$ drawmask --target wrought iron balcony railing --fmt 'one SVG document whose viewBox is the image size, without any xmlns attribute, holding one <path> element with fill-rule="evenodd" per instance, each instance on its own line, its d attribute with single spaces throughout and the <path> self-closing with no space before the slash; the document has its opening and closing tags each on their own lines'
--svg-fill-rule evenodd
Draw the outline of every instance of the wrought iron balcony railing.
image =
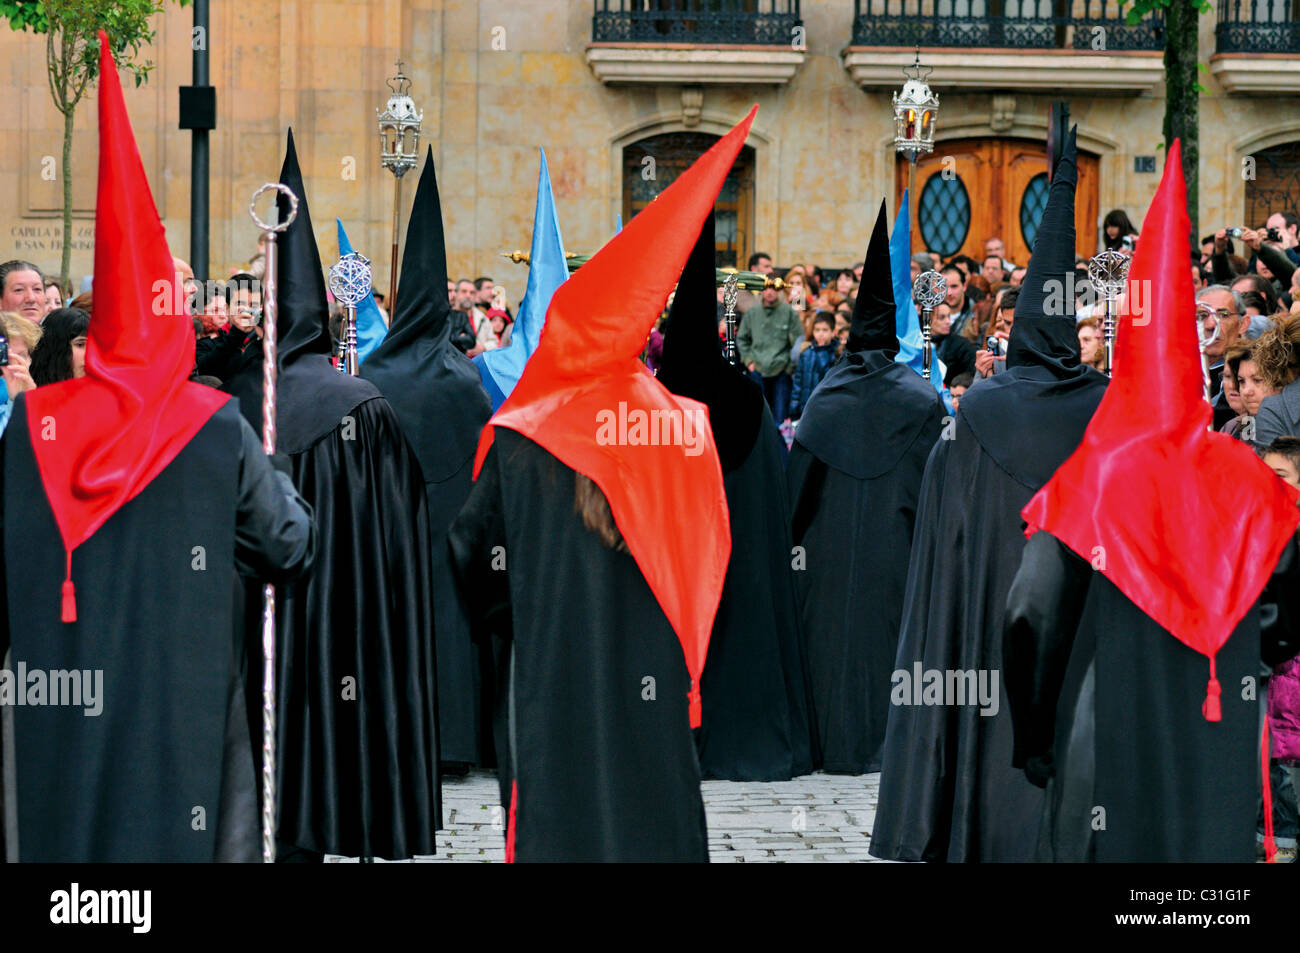
<svg viewBox="0 0 1300 953">
<path fill-rule="evenodd" d="M 962 48 L 1055 49 L 1104 52 L 1162 50 L 1164 45 L 1163 18 L 1152 14 L 1133 26 L 1126 25 L 1120 0 L 856 0 L 852 43 L 861 46 Z"/>
<path fill-rule="evenodd" d="M 1295 0 L 1217 0 L 1216 48 L 1219 53 L 1300 53 L 1300 3 Z"/>
<path fill-rule="evenodd" d="M 595 42 L 637 43 L 752 44 L 789 46 L 798 39 L 794 29 L 801 26 L 799 0 L 595 0 L 592 37 Z"/>
</svg>

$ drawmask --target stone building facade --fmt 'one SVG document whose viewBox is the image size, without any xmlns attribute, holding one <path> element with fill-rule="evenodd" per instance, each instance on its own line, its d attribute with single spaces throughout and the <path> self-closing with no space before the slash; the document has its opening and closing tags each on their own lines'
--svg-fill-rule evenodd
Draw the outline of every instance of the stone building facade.
<svg viewBox="0 0 1300 953">
<path fill-rule="evenodd" d="M 928 238 L 971 251 L 995 228 L 1011 250 L 1031 238 L 1046 164 L 1041 154 L 1050 103 L 1068 99 L 1088 164 L 1081 189 L 1080 252 L 1095 248 L 1098 220 L 1109 208 L 1124 208 L 1138 226 L 1162 167 L 1163 74 L 1158 23 L 1125 28 L 1113 0 L 271 0 L 231 0 L 213 5 L 209 47 L 219 117 L 211 139 L 210 274 L 220 278 L 254 253 L 256 235 L 245 211 L 253 190 L 279 173 L 287 127 L 294 127 L 323 260 L 337 257 L 333 217 L 342 218 L 356 247 L 374 261 L 376 285 L 387 287 L 394 179 L 380 167 L 375 115 L 400 55 L 424 116 L 421 151 L 430 143 L 438 166 L 452 277 L 491 274 L 517 298 L 527 276 L 499 253 L 528 246 L 539 146 L 546 148 L 566 247 L 591 252 L 701 150 L 758 102 L 760 109 L 748 146 L 719 203 L 720 262 L 762 249 L 783 266 L 807 260 L 829 268 L 859 261 L 880 199 L 894 215 L 906 171 L 893 152 L 891 101 L 917 45 L 940 101 L 935 154 L 916 176 Z M 1202 18 L 1200 228 L 1261 223 L 1260 208 L 1290 204 L 1300 167 L 1300 30 L 1283 0 L 1215 0 L 1218 9 Z M 0 29 L 0 186 L 5 252 L 54 269 L 61 245 L 60 118 L 49 101 L 43 38 Z M 190 133 L 178 129 L 178 87 L 191 83 L 191 9 L 171 5 L 158 19 L 151 80 L 126 94 L 144 160 L 175 254 L 189 251 Z M 96 142 L 93 91 L 78 112 L 74 150 L 74 283 L 91 271 Z M 966 197 L 951 185 L 926 186 L 947 156 Z M 407 177 L 403 205 L 408 208 L 414 178 Z"/>
</svg>

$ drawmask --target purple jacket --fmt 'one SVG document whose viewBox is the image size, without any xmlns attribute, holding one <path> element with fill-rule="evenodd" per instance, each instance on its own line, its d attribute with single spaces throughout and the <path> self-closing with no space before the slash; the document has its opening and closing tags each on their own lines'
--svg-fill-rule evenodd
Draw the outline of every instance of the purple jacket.
<svg viewBox="0 0 1300 953">
<path fill-rule="evenodd" d="M 1300 764 L 1300 655 L 1296 655 L 1276 667 L 1269 682 L 1267 704 L 1272 758 L 1294 764 Z"/>
</svg>

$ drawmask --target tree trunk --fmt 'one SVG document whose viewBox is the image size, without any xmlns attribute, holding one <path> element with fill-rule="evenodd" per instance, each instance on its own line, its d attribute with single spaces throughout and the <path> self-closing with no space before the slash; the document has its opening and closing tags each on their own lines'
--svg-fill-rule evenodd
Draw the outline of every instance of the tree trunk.
<svg viewBox="0 0 1300 953">
<path fill-rule="evenodd" d="M 65 296 L 73 297 L 69 281 L 72 234 L 72 177 L 70 162 L 72 152 L 73 124 L 75 112 L 75 106 L 70 105 L 68 110 L 64 115 L 64 123 L 62 165 L 63 193 L 63 239 L 60 272 L 60 282 Z"/>
<path fill-rule="evenodd" d="M 1163 129 L 1166 150 L 1171 146 L 1175 138 L 1181 139 L 1183 171 L 1186 179 L 1188 212 L 1191 226 L 1190 247 L 1198 247 L 1199 96 L 1198 91 L 1198 25 L 1199 13 L 1194 0 L 1169 0 L 1166 16 L 1166 44 L 1164 58 L 1166 81 L 1166 106 Z"/>
</svg>

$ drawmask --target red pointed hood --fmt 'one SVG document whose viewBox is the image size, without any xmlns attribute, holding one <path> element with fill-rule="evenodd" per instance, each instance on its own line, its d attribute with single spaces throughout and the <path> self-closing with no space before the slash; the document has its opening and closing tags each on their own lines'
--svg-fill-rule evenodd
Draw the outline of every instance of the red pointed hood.
<svg viewBox="0 0 1300 953">
<path fill-rule="evenodd" d="M 1116 340 L 1115 373 L 1079 447 L 1022 511 L 1030 534 L 1043 528 L 1096 567 L 1134 603 L 1173 636 L 1210 659 L 1210 684 L 1204 712 L 1208 720 L 1219 720 L 1219 686 L 1214 674 L 1214 657 L 1261 592 L 1285 544 L 1300 522 L 1296 492 L 1277 478 L 1247 446 L 1227 436 L 1207 431 L 1213 413 L 1204 399 L 1192 284 L 1187 271 L 1189 226 L 1180 145 L 1176 139 L 1169 152 L 1163 178 L 1147 216 L 1129 276 L 1128 296 L 1133 314 L 1122 314 Z"/>
<path fill-rule="evenodd" d="M 36 389 L 24 396 L 36 462 L 67 553 L 67 576 L 63 589 L 63 621 L 75 621 L 75 601 L 71 579 L 71 553 L 166 467 L 229 396 L 187 380 L 194 363 L 194 331 L 127 116 L 116 67 L 105 34 L 100 31 L 99 128 L 100 145 L 95 233 L 95 309 L 88 331 L 84 377 Z"/>
<path fill-rule="evenodd" d="M 540 342 L 513 391 L 482 433 L 475 465 L 476 476 L 499 425 L 524 434 L 600 487 L 631 553 L 681 643 L 691 678 L 690 720 L 693 727 L 700 723 L 699 681 L 730 555 L 730 529 L 721 469 L 711 430 L 706 422 L 694 434 L 687 430 L 688 422 L 707 421 L 706 405 L 671 393 L 637 360 L 753 122 L 757 107 L 655 199 L 553 294 Z M 665 421 L 665 410 L 683 423 L 676 442 L 665 445 L 656 438 L 666 431 L 652 422 L 635 431 L 635 420 Z"/>
</svg>

